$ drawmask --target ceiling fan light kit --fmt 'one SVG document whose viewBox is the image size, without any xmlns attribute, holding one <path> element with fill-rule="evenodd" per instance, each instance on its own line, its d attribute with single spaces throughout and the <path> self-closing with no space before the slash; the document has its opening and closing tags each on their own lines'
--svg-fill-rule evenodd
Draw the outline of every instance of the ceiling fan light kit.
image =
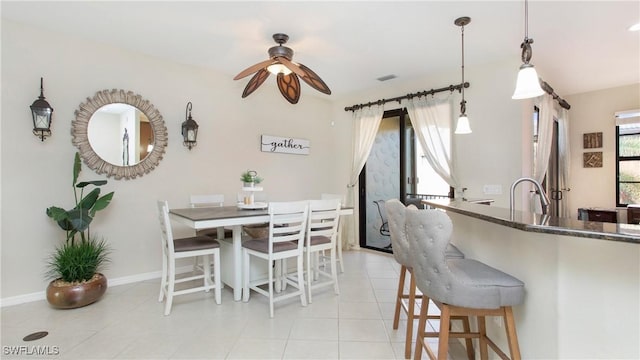
<svg viewBox="0 0 640 360">
<path fill-rule="evenodd" d="M 269 76 L 272 72 L 277 77 L 276 81 L 281 94 L 292 104 L 296 104 L 299 100 L 301 91 L 299 78 L 315 89 L 330 96 L 331 91 L 324 81 L 314 72 L 310 69 L 302 64 L 293 62 L 292 59 L 294 53 L 292 49 L 283 45 L 288 41 L 289 35 L 278 33 L 273 35 L 273 39 L 278 45 L 268 49 L 269 59 L 258 63 L 244 70 L 234 77 L 234 80 L 239 80 L 249 75 L 254 74 L 243 91 L 242 98 L 246 97 L 255 91 Z"/>
</svg>

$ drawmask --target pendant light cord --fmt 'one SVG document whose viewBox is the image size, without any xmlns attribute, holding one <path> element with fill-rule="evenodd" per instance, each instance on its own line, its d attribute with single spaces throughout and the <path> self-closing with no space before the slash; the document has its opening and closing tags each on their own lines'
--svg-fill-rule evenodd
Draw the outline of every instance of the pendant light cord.
<svg viewBox="0 0 640 360">
<path fill-rule="evenodd" d="M 462 84 L 466 83 L 465 82 L 464 73 L 464 25 L 462 25 L 461 28 L 461 45 L 462 63 L 461 67 L 462 73 Z M 461 91 L 462 99 L 460 104 L 461 108 L 461 114 L 465 114 L 466 116 L 466 102 L 464 96 L 464 87 L 462 87 Z"/>
</svg>

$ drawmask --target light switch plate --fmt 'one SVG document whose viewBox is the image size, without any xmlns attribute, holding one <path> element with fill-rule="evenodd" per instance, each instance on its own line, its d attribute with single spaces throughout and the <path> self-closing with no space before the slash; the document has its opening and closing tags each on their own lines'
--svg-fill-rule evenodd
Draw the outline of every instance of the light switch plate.
<svg viewBox="0 0 640 360">
<path fill-rule="evenodd" d="M 502 186 L 500 185 L 484 185 L 483 187 L 483 191 L 485 195 L 501 195 L 502 193 Z"/>
</svg>

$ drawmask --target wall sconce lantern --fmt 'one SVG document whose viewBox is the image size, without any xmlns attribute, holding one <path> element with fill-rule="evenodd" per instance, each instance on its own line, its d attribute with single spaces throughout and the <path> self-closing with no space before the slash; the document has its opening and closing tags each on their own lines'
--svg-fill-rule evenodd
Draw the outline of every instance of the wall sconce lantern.
<svg viewBox="0 0 640 360">
<path fill-rule="evenodd" d="M 33 134 L 41 139 L 42 141 L 49 136 L 51 136 L 51 131 L 50 129 L 53 109 L 50 105 L 45 99 L 43 92 L 43 79 L 41 76 L 41 86 L 40 88 L 41 92 L 39 97 L 33 103 L 30 107 L 32 113 L 33 123 Z"/>
<path fill-rule="evenodd" d="M 182 123 L 182 127 L 183 145 L 187 147 L 190 151 L 197 143 L 197 133 L 199 125 L 193 119 L 191 115 L 192 103 L 188 102 L 185 113 L 186 120 Z"/>
</svg>

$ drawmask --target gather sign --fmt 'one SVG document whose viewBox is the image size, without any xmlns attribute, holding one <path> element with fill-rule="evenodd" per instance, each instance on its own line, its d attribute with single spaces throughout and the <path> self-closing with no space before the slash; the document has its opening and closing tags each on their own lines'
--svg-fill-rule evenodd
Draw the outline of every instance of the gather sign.
<svg viewBox="0 0 640 360">
<path fill-rule="evenodd" d="M 266 135 L 261 135 L 261 151 L 265 152 L 294 154 L 309 155 L 310 141 L 305 139 L 297 139 L 286 137 Z"/>
</svg>

